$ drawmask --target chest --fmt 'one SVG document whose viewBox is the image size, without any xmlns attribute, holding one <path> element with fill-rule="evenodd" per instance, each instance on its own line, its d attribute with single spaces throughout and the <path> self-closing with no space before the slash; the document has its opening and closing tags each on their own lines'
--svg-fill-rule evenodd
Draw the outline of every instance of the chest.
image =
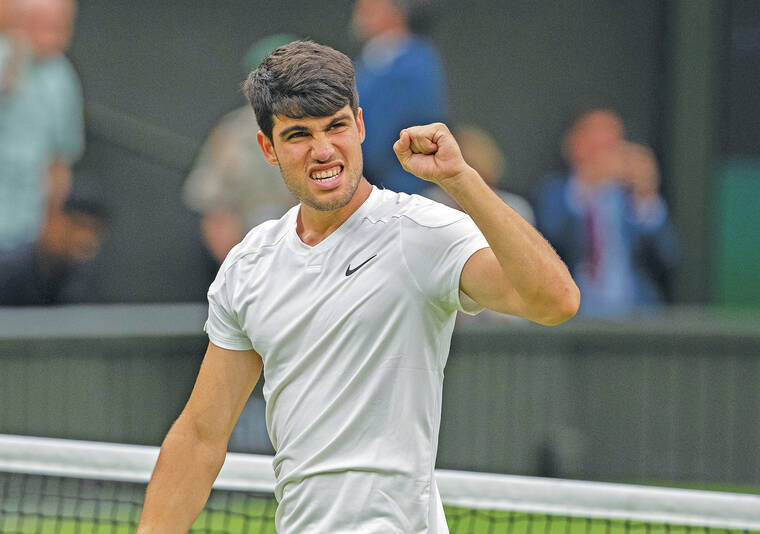
<svg viewBox="0 0 760 534">
<path fill-rule="evenodd" d="M 60 110 L 56 108 L 57 102 L 55 94 L 49 94 L 46 82 L 34 73 L 22 82 L 11 97 L 0 96 L 0 136 L 3 140 L 3 148 L 13 152 L 14 159 L 21 160 L 32 160 L 40 158 L 40 152 L 47 150 L 52 143 L 52 133 L 57 126 L 57 118 L 61 115 Z"/>
<path fill-rule="evenodd" d="M 401 249 L 393 230 L 382 226 L 370 232 L 361 233 L 361 238 L 346 240 L 326 251 L 320 251 L 318 247 L 306 254 L 296 254 L 286 247 L 280 247 L 260 260 L 258 265 L 242 283 L 240 291 L 244 293 L 238 313 L 246 333 L 265 362 L 275 357 L 280 364 L 305 353 L 332 352 L 343 345 L 371 344 L 373 338 L 390 322 L 398 320 L 414 302 L 414 282 L 402 258 Z"/>
</svg>

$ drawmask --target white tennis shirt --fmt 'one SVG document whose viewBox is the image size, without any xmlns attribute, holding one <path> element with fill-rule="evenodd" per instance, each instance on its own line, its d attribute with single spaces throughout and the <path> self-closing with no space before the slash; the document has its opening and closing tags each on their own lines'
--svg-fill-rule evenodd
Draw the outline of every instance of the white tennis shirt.
<svg viewBox="0 0 760 534">
<path fill-rule="evenodd" d="M 297 205 L 280 219 L 258 225 L 229 253 L 209 291 L 209 316 L 205 328 L 212 343 L 230 350 L 254 349 L 263 358 L 267 428 L 276 452 L 273 463 L 276 480 L 276 527 L 280 534 L 335 534 L 448 533 L 434 476 L 440 418 L 443 374 L 457 309 L 476 314 L 478 305 L 459 292 L 459 279 L 464 264 L 473 253 L 489 245 L 468 215 L 424 198 L 374 188 L 366 201 L 336 230 L 316 246 L 306 246 L 296 234 Z"/>
</svg>

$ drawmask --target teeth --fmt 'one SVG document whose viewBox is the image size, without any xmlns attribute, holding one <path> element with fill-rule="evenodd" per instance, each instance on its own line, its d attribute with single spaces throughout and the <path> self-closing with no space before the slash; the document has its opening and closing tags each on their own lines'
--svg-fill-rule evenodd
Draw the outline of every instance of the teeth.
<svg viewBox="0 0 760 534">
<path fill-rule="evenodd" d="M 338 175 L 341 171 L 340 167 L 336 167 L 328 170 L 316 172 L 311 175 L 312 179 L 319 181 L 325 181 L 334 177 Z"/>
</svg>

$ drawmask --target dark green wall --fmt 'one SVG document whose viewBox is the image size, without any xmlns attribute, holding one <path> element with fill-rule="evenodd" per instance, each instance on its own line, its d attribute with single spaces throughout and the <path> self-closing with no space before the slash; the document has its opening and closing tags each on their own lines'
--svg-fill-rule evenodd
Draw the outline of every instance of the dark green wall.
<svg viewBox="0 0 760 534">
<path fill-rule="evenodd" d="M 757 205 L 760 200 L 760 161 L 747 160 L 724 166 L 716 175 L 715 195 L 717 199 L 715 216 L 716 222 L 712 241 L 715 258 L 713 293 L 714 301 L 726 307 L 747 308 L 760 308 L 760 248 L 758 244 L 757 230 L 760 226 L 760 210 Z"/>
<path fill-rule="evenodd" d="M 94 169 L 105 185 L 106 199 L 113 215 L 109 239 L 98 261 L 93 300 L 143 302 L 201 300 L 207 281 L 203 252 L 197 233 L 197 219 L 180 204 L 180 188 L 199 143 L 220 115 L 243 103 L 239 90 L 242 77 L 240 58 L 250 43 L 265 35 L 283 30 L 318 40 L 355 55 L 359 47 L 348 31 L 352 1 L 318 2 L 193 1 L 171 2 L 100 2 L 81 0 L 76 35 L 70 54 L 82 76 L 88 103 L 89 146 L 82 168 Z M 538 177 L 561 163 L 557 143 L 570 111 L 579 103 L 602 102 L 615 106 L 623 113 L 633 138 L 659 146 L 664 10 L 656 0 L 559 2 L 553 0 L 497 2 L 476 0 L 468 2 L 440 1 L 431 35 L 440 46 L 448 72 L 452 123 L 476 123 L 493 133 L 509 158 L 506 187 L 527 195 Z"/>
<path fill-rule="evenodd" d="M 462 323 L 456 328 L 445 373 L 438 465 L 447 468 L 528 474 L 548 474 L 585 479 L 760 483 L 760 388 L 760 318 L 670 313 L 622 324 L 572 322 L 552 329 L 519 323 Z M 201 304 L 177 305 L 68 307 L 13 311 L 0 309 L 0 433 L 8 433 L 158 445 L 186 402 L 198 369 L 206 339 L 201 330 L 206 308 Z"/>
</svg>

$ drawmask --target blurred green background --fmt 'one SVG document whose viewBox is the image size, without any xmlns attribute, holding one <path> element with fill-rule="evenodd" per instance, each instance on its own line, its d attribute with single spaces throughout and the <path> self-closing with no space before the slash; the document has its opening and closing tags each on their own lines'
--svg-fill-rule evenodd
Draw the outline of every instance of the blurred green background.
<svg viewBox="0 0 760 534">
<path fill-rule="evenodd" d="M 558 142 L 572 111 L 580 104 L 601 103 L 620 110 L 632 139 L 652 145 L 662 166 L 663 192 L 684 243 L 684 260 L 675 281 L 675 301 L 686 309 L 618 325 L 577 321 L 557 329 L 525 328 L 523 324 L 466 325 L 456 332 L 446 380 L 439 458 L 442 467 L 622 480 L 658 480 L 760 485 L 760 326 L 760 246 L 760 2 L 753 0 L 571 0 L 438 1 L 429 34 L 441 50 L 449 79 L 450 123 L 478 124 L 493 134 L 509 159 L 505 188 L 527 195 L 541 175 L 561 165 Z M 354 57 L 360 47 L 350 34 L 351 0 L 325 2 L 212 0 L 103 2 L 80 0 L 75 38 L 69 55 L 80 72 L 85 91 L 88 144 L 80 169 L 94 172 L 101 180 L 111 220 L 108 236 L 95 267 L 95 303 L 182 303 L 197 304 L 14 311 L 0 311 L 0 432 L 157 444 L 187 398 L 206 340 L 201 331 L 207 280 L 197 217 L 181 203 L 181 188 L 203 139 L 221 115 L 241 105 L 242 55 L 253 41 L 276 32 L 289 32 L 330 44 Z"/>
<path fill-rule="evenodd" d="M 663 191 L 684 242 L 684 260 L 675 282 L 676 303 L 760 307 L 760 269 L 745 268 L 757 239 L 749 228 L 760 191 L 760 103 L 755 88 L 760 86 L 759 8 L 755 0 L 661 0 L 560 2 L 518 0 L 507 2 L 445 0 L 436 3 L 428 32 L 441 50 L 449 78 L 450 124 L 475 123 L 493 133 L 509 159 L 505 188 L 527 195 L 538 178 L 561 164 L 558 141 L 572 111 L 582 104 L 602 103 L 619 109 L 628 127 L 629 137 L 654 147 L 663 169 Z M 129 3 L 82 0 L 70 55 L 81 74 L 87 99 L 88 151 L 82 166 L 96 171 L 106 185 L 108 207 L 114 215 L 110 234 L 99 261 L 96 300 L 108 302 L 202 301 L 207 283 L 196 217 L 180 203 L 180 190 L 200 143 L 219 117 L 244 102 L 239 88 L 244 76 L 240 59 L 250 43 L 273 32 L 289 32 L 330 44 L 355 57 L 359 46 L 349 30 L 352 1 L 315 2 L 188 1 L 169 3 L 138 0 Z M 732 172 L 736 159 L 741 159 L 741 184 Z"/>
</svg>

